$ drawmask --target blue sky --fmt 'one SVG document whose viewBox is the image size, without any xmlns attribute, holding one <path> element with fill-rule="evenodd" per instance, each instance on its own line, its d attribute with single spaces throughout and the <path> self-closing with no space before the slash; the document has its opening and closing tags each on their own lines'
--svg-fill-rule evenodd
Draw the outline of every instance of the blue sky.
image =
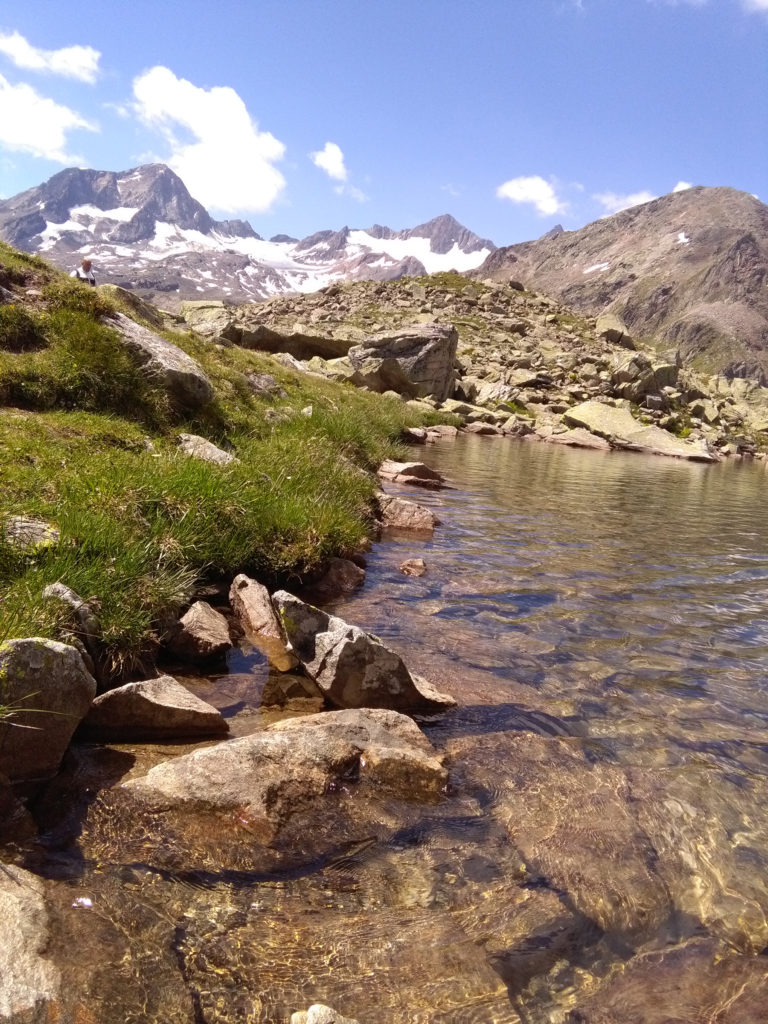
<svg viewBox="0 0 768 1024">
<path fill-rule="evenodd" d="M 68 165 L 120 171 L 153 160 L 171 164 L 195 196 L 217 217 L 246 217 L 265 238 L 279 232 L 303 236 L 322 228 L 384 224 L 399 230 L 448 211 L 477 233 L 501 245 L 537 237 L 559 222 L 571 230 L 627 205 L 691 184 L 726 185 L 768 197 L 768 0 L 238 0 L 130 0 L 104 0 L 96 4 L 31 0 L 0 9 L 0 195 L 7 197 L 41 182 Z"/>
</svg>

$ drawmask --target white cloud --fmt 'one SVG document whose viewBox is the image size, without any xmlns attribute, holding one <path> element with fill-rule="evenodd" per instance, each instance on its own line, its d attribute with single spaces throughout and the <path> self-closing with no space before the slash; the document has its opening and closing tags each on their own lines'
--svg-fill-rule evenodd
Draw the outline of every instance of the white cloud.
<svg viewBox="0 0 768 1024">
<path fill-rule="evenodd" d="M 743 0 L 744 9 L 749 12 L 768 12 L 768 0 Z"/>
<path fill-rule="evenodd" d="M 604 208 L 608 215 L 616 213 L 628 208 L 645 203 L 657 198 L 656 195 L 646 190 L 634 193 L 622 195 L 610 192 L 597 194 L 593 196 Z"/>
<path fill-rule="evenodd" d="M 172 152 L 165 162 L 178 173 L 193 196 L 205 206 L 224 212 L 265 212 L 277 201 L 285 187 L 285 178 L 274 165 L 284 157 L 285 146 L 270 133 L 260 131 L 239 95 L 229 87 L 200 88 L 164 67 L 156 66 L 134 79 L 135 112 L 143 123 L 163 134 Z M 191 141 L 184 141 L 177 136 L 181 129 Z"/>
<path fill-rule="evenodd" d="M 674 187 L 672 191 L 675 193 L 687 190 L 693 187 L 691 183 L 680 180 Z"/>
<path fill-rule="evenodd" d="M 335 188 L 336 193 L 340 195 L 346 195 L 353 199 L 357 202 L 362 203 L 368 202 L 370 198 L 365 192 L 356 186 L 346 183 Z"/>
<path fill-rule="evenodd" d="M 310 158 L 315 165 L 327 173 L 334 180 L 346 182 L 348 175 L 344 162 L 344 156 L 342 151 L 336 143 L 328 141 L 322 150 L 310 153 Z"/>
<path fill-rule="evenodd" d="M 54 50 L 46 50 L 34 47 L 18 32 L 0 33 L 0 53 L 5 54 L 18 68 L 61 75 L 90 83 L 96 82 L 99 71 L 100 52 L 91 47 L 76 45 Z"/>
<path fill-rule="evenodd" d="M 512 179 L 499 186 L 496 191 L 497 198 L 504 198 L 516 203 L 530 203 L 535 207 L 539 214 L 546 216 L 566 212 L 566 205 L 559 200 L 552 185 L 540 176 L 530 176 Z"/>
<path fill-rule="evenodd" d="M 26 83 L 12 85 L 0 74 L 0 145 L 12 150 L 55 161 L 64 164 L 78 164 L 83 162 L 81 157 L 66 152 L 68 133 L 76 129 L 98 131 L 98 127 L 82 118 L 78 113 L 38 93 Z"/>
</svg>

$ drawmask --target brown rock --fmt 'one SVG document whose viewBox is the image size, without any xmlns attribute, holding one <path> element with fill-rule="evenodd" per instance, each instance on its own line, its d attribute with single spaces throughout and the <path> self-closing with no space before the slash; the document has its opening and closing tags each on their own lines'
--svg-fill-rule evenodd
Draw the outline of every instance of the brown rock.
<svg viewBox="0 0 768 1024">
<path fill-rule="evenodd" d="M 247 639 L 267 656 L 271 663 L 281 671 L 289 671 L 297 665 L 298 661 L 287 649 L 282 631 L 274 610 L 266 587 L 245 575 L 241 574 L 234 578 L 229 595 L 232 609 Z"/>
<path fill-rule="evenodd" d="M 421 577 L 426 573 L 427 569 L 426 562 L 420 558 L 407 559 L 399 565 L 399 571 L 408 576 Z"/>
<path fill-rule="evenodd" d="M 203 600 L 194 603 L 177 624 L 171 635 L 168 645 L 173 652 L 183 657 L 193 659 L 214 657 L 223 653 L 232 646 L 227 619 Z"/>
<path fill-rule="evenodd" d="M 383 527 L 391 529 L 409 531 L 431 535 L 439 521 L 431 510 L 414 502 L 381 492 L 376 495 L 376 503 Z"/>
<path fill-rule="evenodd" d="M 218 710 L 201 700 L 170 676 L 165 675 L 152 680 L 130 683 L 103 694 L 95 700 L 83 724 L 87 732 L 102 739 L 126 739 L 138 740 L 198 736 L 221 736 L 229 731 L 228 725 Z"/>
</svg>

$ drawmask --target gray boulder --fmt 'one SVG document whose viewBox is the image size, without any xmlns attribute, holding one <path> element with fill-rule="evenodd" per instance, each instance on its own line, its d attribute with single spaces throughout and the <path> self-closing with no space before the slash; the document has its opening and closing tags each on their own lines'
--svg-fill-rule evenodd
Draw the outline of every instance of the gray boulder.
<svg viewBox="0 0 768 1024">
<path fill-rule="evenodd" d="M 80 654 L 74 647 L 43 638 L 14 639 L 0 645 L 0 703 L 15 709 L 12 714 L 0 720 L 0 771 L 13 780 L 32 780 L 49 778 L 55 774 L 75 730 L 86 713 L 96 693 L 97 683 L 87 670 Z"/>
<path fill-rule="evenodd" d="M 201 436 L 187 433 L 181 433 L 178 438 L 180 451 L 189 456 L 218 465 L 225 466 L 238 461 L 234 455 L 220 448 Z"/>
<path fill-rule="evenodd" d="M 371 635 L 300 600 L 286 591 L 277 591 L 272 600 L 288 642 L 309 676 L 314 680 L 330 702 L 341 708 L 388 708 L 407 713 L 432 713 L 444 711 L 456 705 L 454 699 L 437 691 L 425 680 L 411 674 L 400 657 Z"/>
<path fill-rule="evenodd" d="M 204 337 L 211 339 L 221 339 L 231 342 L 238 340 L 238 333 L 233 327 L 233 308 L 220 301 L 208 300 L 194 300 L 181 302 L 179 309 L 180 314 L 192 330 Z"/>
<path fill-rule="evenodd" d="M 194 409 L 207 405 L 215 394 L 211 383 L 197 362 L 185 353 L 182 349 L 120 313 L 116 313 L 104 318 L 104 323 L 115 330 L 145 373 L 151 378 L 160 382 L 179 404 Z"/>
<path fill-rule="evenodd" d="M 607 440 L 613 447 L 699 461 L 711 462 L 716 461 L 704 445 L 679 439 L 661 428 L 645 425 L 635 420 L 628 408 L 611 406 L 595 400 L 590 400 L 571 409 L 563 415 L 563 420 L 568 426 L 581 427 Z"/>
<path fill-rule="evenodd" d="M 631 350 L 635 350 L 635 344 L 624 321 L 617 315 L 613 313 L 604 313 L 597 317 L 596 326 L 596 334 L 602 340 Z"/>
<path fill-rule="evenodd" d="M 367 387 L 381 393 L 390 390 L 413 397 L 433 396 L 437 401 L 442 401 L 452 394 L 455 380 L 454 367 L 458 338 L 454 325 L 432 324 L 418 324 L 410 327 L 367 337 L 363 343 L 350 349 L 348 355 L 353 367 L 364 379 Z"/>
<path fill-rule="evenodd" d="M 43 1024 L 60 1019 L 56 1005 L 60 992 L 61 978 L 59 969 L 45 955 L 51 940 L 49 919 L 44 900 L 44 885 L 38 877 L 12 864 L 0 864 L 0 918 L 2 922 L 3 940 L 0 944 L 0 1021 L 10 1024 Z"/>
<path fill-rule="evenodd" d="M 228 733 L 229 727 L 218 710 L 197 697 L 170 676 L 165 675 L 151 680 L 129 683 L 105 693 L 94 700 L 83 724 L 88 733 L 104 740 L 142 740 L 200 736 L 220 736 Z"/>
</svg>

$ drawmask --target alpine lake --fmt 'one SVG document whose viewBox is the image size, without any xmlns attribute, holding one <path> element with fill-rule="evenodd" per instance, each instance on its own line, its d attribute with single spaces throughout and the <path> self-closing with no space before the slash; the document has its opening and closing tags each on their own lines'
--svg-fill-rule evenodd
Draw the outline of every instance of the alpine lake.
<svg viewBox="0 0 768 1024">
<path fill-rule="evenodd" d="M 438 492 L 386 485 L 388 490 L 432 508 L 442 521 L 431 539 L 388 535 L 369 552 L 366 585 L 328 610 L 380 637 L 403 656 L 410 668 L 459 700 L 458 708 L 422 727 L 450 768 L 450 785 L 442 800 L 410 806 L 384 838 L 338 846 L 334 855 L 277 872 L 246 863 L 237 871 L 160 848 L 149 821 L 139 844 L 107 797 L 112 786 L 189 747 L 76 744 L 61 776 L 37 802 L 43 835 L 17 850 L 17 861 L 44 877 L 52 924 L 48 953 L 62 970 L 62 1003 L 53 1019 L 83 1024 L 287 1023 L 292 1012 L 320 1001 L 365 1024 L 764 1024 L 768 1010 L 768 463 L 733 460 L 710 465 L 625 453 L 592 452 L 498 438 L 463 436 L 411 452 L 444 474 L 450 486 Z M 228 671 L 184 682 L 226 714 L 237 736 L 290 713 L 261 707 L 271 669 L 258 651 L 233 649 Z M 242 842 L 241 822 L 221 822 L 220 843 Z M 425 575 L 408 577 L 398 567 L 411 557 L 425 559 Z"/>
</svg>

